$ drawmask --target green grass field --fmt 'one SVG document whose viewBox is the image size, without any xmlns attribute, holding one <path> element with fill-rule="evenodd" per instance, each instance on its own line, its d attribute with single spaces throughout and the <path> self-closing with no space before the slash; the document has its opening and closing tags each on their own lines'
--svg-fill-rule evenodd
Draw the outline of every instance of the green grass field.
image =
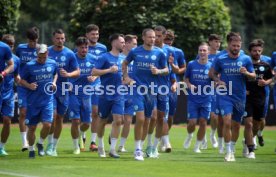
<svg viewBox="0 0 276 177">
<path fill-rule="evenodd" d="M 242 147 L 241 142 L 242 130 L 236 146 L 236 162 L 224 162 L 223 155 L 219 154 L 217 149 L 212 149 L 210 142 L 207 150 L 202 150 L 202 154 L 194 154 L 192 145 L 189 150 L 184 150 L 182 146 L 186 134 L 186 128 L 183 126 L 176 126 L 172 128 L 170 135 L 170 140 L 174 150 L 170 153 L 161 153 L 159 159 L 151 159 L 145 158 L 144 162 L 134 161 L 133 154 L 134 147 L 133 134 L 133 128 L 131 132 L 125 148 L 130 152 L 121 154 L 121 159 L 103 158 L 99 158 L 95 152 L 83 152 L 79 155 L 73 155 L 72 143 L 69 126 L 65 126 L 58 147 L 58 157 L 48 157 L 50 156 L 40 157 L 38 156 L 34 159 L 28 159 L 28 152 L 21 152 L 21 141 L 17 125 L 13 127 L 6 149 L 10 156 L 0 158 L 0 176 L 67 176 L 108 176 L 116 177 L 129 176 L 133 177 L 150 176 L 159 176 L 170 177 L 175 176 L 198 177 L 208 176 L 213 177 L 247 177 L 276 177 L 276 155 L 274 151 L 276 144 L 275 137 L 276 133 L 275 128 L 267 128 L 264 133 L 265 147 L 258 147 L 255 160 L 242 158 Z M 105 149 L 108 150 L 109 146 L 106 139 Z M 109 132 L 110 127 L 106 128 L 106 138 Z M 90 139 L 90 133 L 88 133 L 86 138 Z M 85 148 L 88 149 L 88 143 Z M 193 144 L 195 141 L 194 135 Z"/>
</svg>

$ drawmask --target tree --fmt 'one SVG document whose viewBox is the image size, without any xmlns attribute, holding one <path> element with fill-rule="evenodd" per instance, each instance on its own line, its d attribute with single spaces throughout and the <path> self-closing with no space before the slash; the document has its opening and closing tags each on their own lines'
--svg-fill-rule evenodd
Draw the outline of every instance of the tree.
<svg viewBox="0 0 276 177">
<path fill-rule="evenodd" d="M 19 12 L 20 0 L 1 0 L 0 3 L 0 36 L 7 33 L 14 33 L 16 30 L 17 25 L 17 21 L 19 17 Z"/>
<path fill-rule="evenodd" d="M 190 57 L 196 56 L 198 44 L 202 41 L 205 41 L 210 33 L 217 33 L 223 36 L 230 30 L 230 18 L 228 14 L 228 10 L 224 5 L 222 0 L 214 0 L 210 1 L 200 0 L 173 0 L 169 1 L 165 0 L 134 0 L 122 0 L 118 1 L 114 0 L 109 1 L 105 0 L 92 1 L 86 0 L 74 0 L 72 4 L 72 16 L 70 24 L 70 34 L 75 39 L 79 36 L 85 34 L 85 26 L 91 23 L 99 25 L 101 34 L 101 41 L 106 42 L 109 35 L 115 32 L 119 32 L 125 34 L 130 33 L 140 35 L 143 29 L 149 27 L 153 27 L 157 25 L 161 25 L 175 30 L 178 37 L 176 43 L 177 46 L 183 49 L 186 54 Z"/>
</svg>

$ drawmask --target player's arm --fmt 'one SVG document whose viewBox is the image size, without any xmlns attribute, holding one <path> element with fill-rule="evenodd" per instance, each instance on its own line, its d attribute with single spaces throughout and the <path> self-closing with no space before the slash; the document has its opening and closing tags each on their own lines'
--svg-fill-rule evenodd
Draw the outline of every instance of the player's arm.
<svg viewBox="0 0 276 177">
<path fill-rule="evenodd" d="M 101 69 L 93 68 L 92 71 L 92 76 L 100 76 L 110 73 L 114 73 L 118 72 L 118 66 L 114 65 L 109 68 L 107 69 Z"/>
<path fill-rule="evenodd" d="M 37 83 L 33 82 L 35 83 L 28 83 L 26 80 L 22 79 L 21 78 L 20 83 L 21 85 L 31 90 L 36 90 L 37 86 L 38 86 Z"/>
<path fill-rule="evenodd" d="M 221 85 L 225 85 L 225 83 L 224 82 L 220 80 L 219 74 L 212 66 L 209 71 L 208 75 L 212 80 L 216 82 L 216 84 Z"/>
<path fill-rule="evenodd" d="M 68 72 L 62 68 L 60 70 L 60 74 L 62 77 L 71 78 L 75 78 L 80 76 L 80 69 L 78 68 L 75 70 L 71 72 Z"/>
<path fill-rule="evenodd" d="M 177 88 L 177 86 L 176 77 L 174 73 L 170 73 L 171 77 L 170 75 L 171 86 L 171 90 L 172 92 L 176 92 Z"/>
<path fill-rule="evenodd" d="M 255 80 L 253 79 L 256 79 L 256 75 L 254 71 L 250 72 L 245 68 L 247 67 L 241 67 L 240 70 L 240 72 L 246 76 L 247 78 Z"/>
<path fill-rule="evenodd" d="M 129 62 L 126 60 L 124 60 L 122 64 L 123 79 L 123 83 L 129 85 L 131 85 L 135 83 L 135 81 L 129 77 L 128 72 L 128 66 Z"/>
<path fill-rule="evenodd" d="M 186 64 L 185 64 L 181 66 L 180 65 L 178 71 L 177 72 L 173 71 L 177 74 L 183 74 L 186 70 Z"/>
</svg>

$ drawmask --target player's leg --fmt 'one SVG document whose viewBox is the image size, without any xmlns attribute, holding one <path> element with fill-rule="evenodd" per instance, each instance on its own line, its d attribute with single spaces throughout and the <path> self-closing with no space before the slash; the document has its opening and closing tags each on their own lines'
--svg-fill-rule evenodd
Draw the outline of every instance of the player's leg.
<svg viewBox="0 0 276 177">
<path fill-rule="evenodd" d="M 92 108 L 92 116 L 91 129 L 91 133 L 90 150 L 93 151 L 97 151 L 98 146 L 96 144 L 97 130 L 97 126 L 99 121 L 98 108 L 98 103 L 99 99 L 98 95 L 95 94 L 91 96 Z"/>
</svg>

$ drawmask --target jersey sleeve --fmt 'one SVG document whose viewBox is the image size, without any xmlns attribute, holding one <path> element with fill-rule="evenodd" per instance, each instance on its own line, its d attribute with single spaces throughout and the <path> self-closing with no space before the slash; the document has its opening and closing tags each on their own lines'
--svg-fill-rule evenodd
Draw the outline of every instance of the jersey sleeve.
<svg viewBox="0 0 276 177">
<path fill-rule="evenodd" d="M 71 56 L 69 56 L 70 60 L 69 67 L 70 67 L 70 71 L 73 71 L 79 68 L 79 65 L 76 58 L 75 54 L 72 52 L 71 51 L 69 55 Z"/>
<path fill-rule="evenodd" d="M 29 65 L 25 65 L 27 66 L 23 69 L 25 70 L 22 70 L 21 74 L 21 78 L 27 81 L 28 81 L 29 75 Z"/>
<path fill-rule="evenodd" d="M 12 58 L 12 53 L 10 48 L 8 46 L 5 51 L 4 60 L 6 61 L 10 61 Z"/>
<path fill-rule="evenodd" d="M 13 55 L 14 67 L 14 74 L 17 75 L 19 74 L 19 66 L 20 62 L 19 64 L 19 58 L 17 56 Z"/>
<path fill-rule="evenodd" d="M 178 65 L 179 67 L 180 65 L 180 67 L 186 64 L 185 59 L 185 55 L 183 51 L 181 50 L 180 50 L 176 51 L 177 60 L 176 58 Z"/>
<path fill-rule="evenodd" d="M 252 62 L 249 57 L 247 57 L 246 68 L 248 72 L 253 73 L 254 71 L 253 63 Z"/>
<path fill-rule="evenodd" d="M 104 66 L 107 61 L 106 57 L 103 56 L 105 55 L 99 57 L 97 63 L 96 61 L 95 68 L 98 69 L 103 69 Z"/>
<path fill-rule="evenodd" d="M 189 62 L 185 73 L 185 78 L 190 78 L 191 74 L 191 62 Z"/>
<path fill-rule="evenodd" d="M 168 61 L 167 63 L 168 60 L 167 60 L 164 52 L 162 50 L 160 53 L 159 66 L 161 67 L 157 69 L 163 69 L 167 67 L 168 65 L 167 66 Z"/>
<path fill-rule="evenodd" d="M 134 49 L 132 49 L 126 57 L 125 60 L 129 63 L 131 63 L 134 59 Z"/>
<path fill-rule="evenodd" d="M 220 67 L 219 62 L 220 64 L 219 59 L 220 58 L 215 58 L 213 62 L 212 63 L 211 68 L 213 68 L 216 72 L 220 72 Z"/>
</svg>

